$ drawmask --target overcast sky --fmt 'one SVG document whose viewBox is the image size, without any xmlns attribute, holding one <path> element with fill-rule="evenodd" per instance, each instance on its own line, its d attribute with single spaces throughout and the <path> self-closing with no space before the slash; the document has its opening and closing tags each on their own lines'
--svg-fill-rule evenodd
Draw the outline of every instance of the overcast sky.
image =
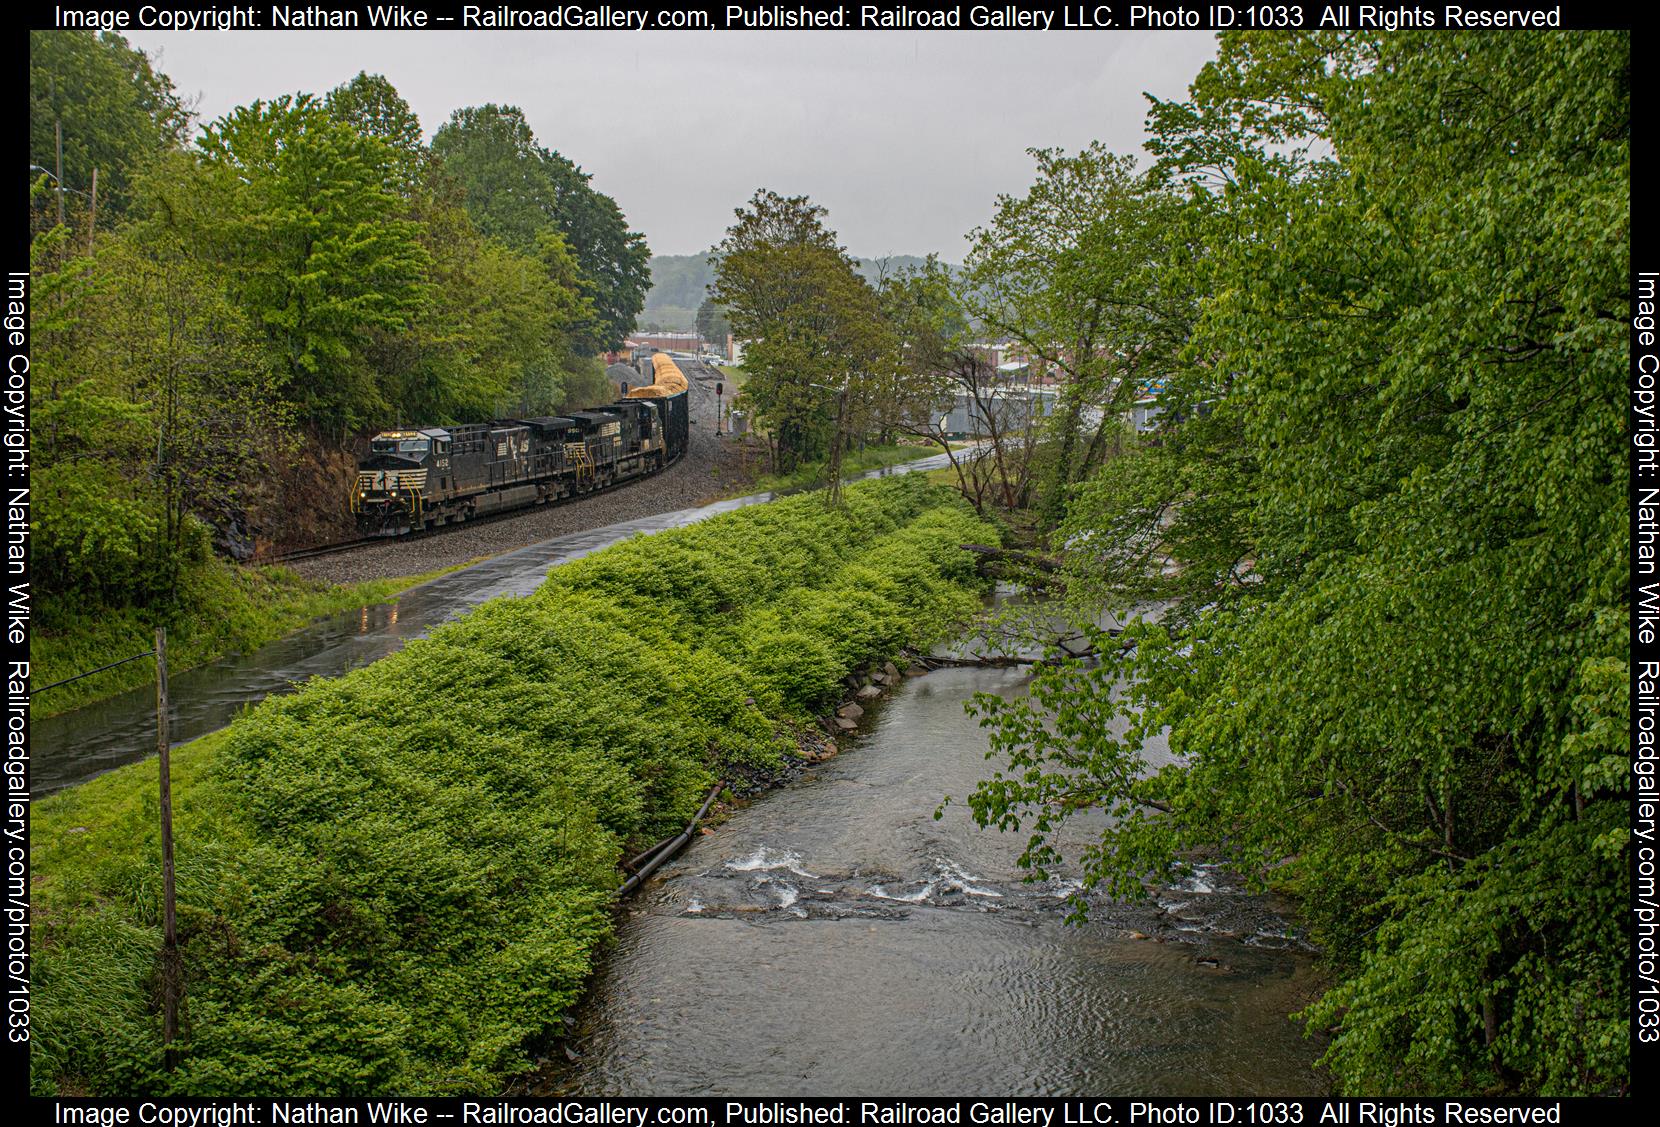
<svg viewBox="0 0 1660 1127">
<path fill-rule="evenodd" d="M 989 217 L 998 192 L 1020 192 L 1032 179 L 1027 147 L 1079 148 L 1097 138 L 1120 152 L 1140 151 L 1147 93 L 1178 97 L 1215 48 L 1212 34 L 1178 32 L 702 32 L 130 33 L 208 121 L 237 105 L 294 91 L 323 93 L 363 70 L 386 75 L 419 116 L 428 138 L 455 108 L 492 102 L 520 105 L 539 141 L 583 166 L 599 189 L 613 196 L 656 254 L 696 254 L 720 240 L 736 209 L 759 187 L 808 196 L 829 209 L 829 222 L 851 252 L 868 257 L 935 252 L 961 262 L 966 232 Z"/>
</svg>

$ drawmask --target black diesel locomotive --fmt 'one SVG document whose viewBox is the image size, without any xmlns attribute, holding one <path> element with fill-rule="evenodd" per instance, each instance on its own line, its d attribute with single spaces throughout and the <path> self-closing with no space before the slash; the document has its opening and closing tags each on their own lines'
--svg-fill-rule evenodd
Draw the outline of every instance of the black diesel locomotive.
<svg viewBox="0 0 1660 1127">
<path fill-rule="evenodd" d="M 689 430 L 688 382 L 673 360 L 661 353 L 652 356 L 654 384 L 630 389 L 622 400 L 562 416 L 506 420 L 441 428 L 385 431 L 372 438 L 370 456 L 361 461 L 349 504 L 364 534 L 394 535 L 575 495 L 657 472 L 678 459 L 686 449 Z"/>
</svg>

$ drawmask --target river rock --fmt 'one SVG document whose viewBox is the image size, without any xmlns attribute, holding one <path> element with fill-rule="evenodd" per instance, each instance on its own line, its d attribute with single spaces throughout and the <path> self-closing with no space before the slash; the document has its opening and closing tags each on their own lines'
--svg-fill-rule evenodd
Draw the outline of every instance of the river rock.
<svg viewBox="0 0 1660 1127">
<path fill-rule="evenodd" d="M 865 710 L 858 703 L 850 702 L 840 707 L 837 712 L 837 716 L 851 720 L 856 720 L 863 716 Z"/>
<path fill-rule="evenodd" d="M 841 717 L 837 717 L 835 721 L 836 727 L 843 731 L 851 731 L 857 729 L 857 723 L 853 720 Z"/>
<path fill-rule="evenodd" d="M 882 690 L 879 686 L 873 685 L 866 685 L 858 691 L 855 695 L 857 699 L 866 700 L 876 698 L 882 696 Z"/>
<path fill-rule="evenodd" d="M 890 684 L 899 677 L 899 671 L 893 662 L 889 661 L 884 664 L 882 672 L 886 675 Z"/>
</svg>

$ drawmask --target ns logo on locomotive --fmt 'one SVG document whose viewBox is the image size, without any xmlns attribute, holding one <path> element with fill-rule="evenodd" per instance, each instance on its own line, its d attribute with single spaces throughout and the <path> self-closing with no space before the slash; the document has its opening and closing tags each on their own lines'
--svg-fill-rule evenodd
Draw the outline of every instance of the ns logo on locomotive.
<svg viewBox="0 0 1660 1127">
<path fill-rule="evenodd" d="M 654 383 L 628 390 L 622 400 L 562 416 L 499 420 L 487 423 L 381 432 L 371 440 L 369 456 L 360 463 L 349 506 L 365 535 L 392 535 L 464 521 L 490 513 L 558 500 L 658 472 L 684 454 L 688 438 L 688 380 L 670 357 L 660 353 L 648 357 Z"/>
</svg>

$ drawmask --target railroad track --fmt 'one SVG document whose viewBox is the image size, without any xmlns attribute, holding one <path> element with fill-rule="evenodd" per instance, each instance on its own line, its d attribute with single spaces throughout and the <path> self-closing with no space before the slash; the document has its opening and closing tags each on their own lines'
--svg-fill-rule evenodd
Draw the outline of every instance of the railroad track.
<svg viewBox="0 0 1660 1127">
<path fill-rule="evenodd" d="M 534 505 L 511 509 L 429 529 L 422 529 L 400 534 L 362 537 L 337 543 L 299 549 L 288 552 L 261 556 L 252 561 L 257 564 L 273 564 L 297 561 L 341 553 L 376 544 L 401 543 L 525 515 L 542 507 Z M 688 364 L 693 370 L 686 372 L 689 384 L 703 392 L 704 401 L 694 407 L 694 411 L 709 408 L 712 390 L 705 385 L 723 378 L 723 373 L 694 360 Z M 562 504 L 604 494 L 613 490 L 648 481 L 659 475 L 626 479 L 572 498 L 567 498 L 553 503 Z M 678 458 L 661 472 L 666 473 L 682 460 Z"/>
<path fill-rule="evenodd" d="M 348 551 L 353 549 L 404 537 L 363 537 L 355 540 L 326 545 L 304 548 L 288 552 L 264 556 L 253 561 L 262 564 L 271 564 L 289 562 L 313 558 Z"/>
<path fill-rule="evenodd" d="M 404 543 L 526 515 L 543 507 L 539 505 L 527 505 L 432 528 L 425 528 L 404 533 L 361 537 L 357 539 L 258 557 L 253 562 L 257 564 L 273 564 L 297 561 L 341 553 L 377 544 Z M 678 458 L 657 474 L 624 479 L 573 497 L 564 498 L 549 504 L 566 504 L 602 495 L 615 490 L 650 481 L 674 468 L 682 460 Z"/>
</svg>

